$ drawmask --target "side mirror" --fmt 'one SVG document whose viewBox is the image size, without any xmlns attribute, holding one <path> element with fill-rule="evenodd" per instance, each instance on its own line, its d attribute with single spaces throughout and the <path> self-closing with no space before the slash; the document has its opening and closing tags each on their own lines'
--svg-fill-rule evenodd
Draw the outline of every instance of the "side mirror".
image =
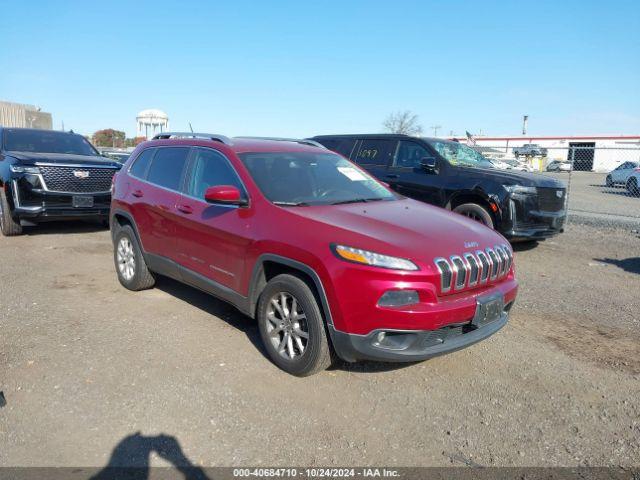
<svg viewBox="0 0 640 480">
<path fill-rule="evenodd" d="M 435 158 L 433 157 L 423 157 L 420 162 L 421 167 L 425 170 L 429 172 L 435 172 L 437 167 L 437 162 Z"/>
<path fill-rule="evenodd" d="M 240 191 L 237 187 L 230 185 L 220 185 L 207 188 L 204 196 L 206 201 L 210 203 L 218 203 L 230 205 L 246 205 L 247 201 L 243 199 Z"/>
</svg>

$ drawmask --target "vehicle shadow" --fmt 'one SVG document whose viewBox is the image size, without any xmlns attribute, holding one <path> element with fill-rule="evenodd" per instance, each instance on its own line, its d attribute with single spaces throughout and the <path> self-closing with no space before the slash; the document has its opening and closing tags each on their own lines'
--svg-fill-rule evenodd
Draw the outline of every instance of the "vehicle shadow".
<svg viewBox="0 0 640 480">
<path fill-rule="evenodd" d="M 218 318 L 224 321 L 228 324 L 244 333 L 251 342 L 260 352 L 265 358 L 269 357 L 264 349 L 257 324 L 254 320 L 242 313 L 231 305 L 215 297 L 190 286 L 169 278 L 168 277 L 158 276 L 155 287 L 189 304 L 198 308 L 208 314 Z"/>
<path fill-rule="evenodd" d="M 158 276 L 155 287 L 207 313 L 224 321 L 229 325 L 243 332 L 256 349 L 261 353 L 266 360 L 271 361 L 263 345 L 256 321 L 245 315 L 229 304 L 197 289 L 164 276 Z M 396 370 L 413 365 L 413 363 L 362 362 L 353 364 L 336 359 L 330 370 L 340 370 L 358 373 L 372 373 Z"/>
<path fill-rule="evenodd" d="M 175 437 L 163 434 L 155 436 L 143 436 L 140 431 L 124 438 L 114 447 L 107 465 L 95 475 L 91 476 L 89 480 L 112 480 L 116 479 L 137 480 L 145 480 L 149 478 L 150 470 L 150 455 L 154 452 L 168 462 L 180 472 L 186 480 L 205 480 L 209 478 L 203 469 L 194 465 L 185 455 L 178 441 Z"/>
<path fill-rule="evenodd" d="M 632 257 L 624 259 L 617 259 L 605 258 L 601 259 L 597 258 L 594 258 L 594 261 L 617 266 L 627 272 L 631 273 L 640 274 L 640 257 Z"/>
<path fill-rule="evenodd" d="M 514 252 L 522 252 L 531 250 L 537 247 L 539 243 L 538 241 L 534 240 L 524 240 L 526 241 L 512 242 L 511 245 Z"/>
<path fill-rule="evenodd" d="M 637 197 L 629 192 L 624 186 L 619 188 L 615 187 L 607 187 L 603 185 L 591 185 L 595 187 L 602 187 L 601 193 L 626 197 L 633 197 L 631 198 Z"/>
<path fill-rule="evenodd" d="M 100 222 L 82 221 L 62 221 L 60 222 L 43 222 L 35 226 L 31 226 L 23 227 L 23 234 L 30 236 L 62 234 L 90 233 L 109 230 L 108 226 Z"/>
</svg>

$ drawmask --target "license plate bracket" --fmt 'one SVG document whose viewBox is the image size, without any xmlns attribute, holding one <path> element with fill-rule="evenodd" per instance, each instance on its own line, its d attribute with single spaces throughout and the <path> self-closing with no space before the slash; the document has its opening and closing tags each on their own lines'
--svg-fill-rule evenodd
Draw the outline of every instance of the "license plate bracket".
<svg viewBox="0 0 640 480">
<path fill-rule="evenodd" d="M 471 323 L 476 326 L 479 327 L 500 319 L 504 310 L 504 298 L 502 294 L 497 293 L 495 294 L 489 295 L 477 298 L 476 312 Z"/>
<path fill-rule="evenodd" d="M 72 198 L 72 206 L 75 208 L 90 208 L 94 206 L 94 196 L 78 195 L 74 195 Z"/>
</svg>

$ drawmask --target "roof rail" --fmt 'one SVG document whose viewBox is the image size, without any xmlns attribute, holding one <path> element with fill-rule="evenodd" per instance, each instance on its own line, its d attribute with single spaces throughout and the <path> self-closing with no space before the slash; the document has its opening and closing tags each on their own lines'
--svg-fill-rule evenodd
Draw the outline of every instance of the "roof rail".
<svg viewBox="0 0 640 480">
<path fill-rule="evenodd" d="M 266 140 L 277 141 L 281 141 L 292 142 L 310 146 L 313 146 L 321 148 L 326 149 L 326 147 L 318 142 L 308 139 L 283 138 L 281 137 L 269 137 L 247 136 L 238 136 L 233 138 L 244 139 Z"/>
<path fill-rule="evenodd" d="M 185 138 L 204 139 L 216 141 L 220 142 L 227 145 L 233 145 L 231 139 L 223 135 L 215 134 L 202 133 L 186 132 L 164 132 L 157 134 L 152 138 L 153 140 L 170 139 Z"/>
</svg>

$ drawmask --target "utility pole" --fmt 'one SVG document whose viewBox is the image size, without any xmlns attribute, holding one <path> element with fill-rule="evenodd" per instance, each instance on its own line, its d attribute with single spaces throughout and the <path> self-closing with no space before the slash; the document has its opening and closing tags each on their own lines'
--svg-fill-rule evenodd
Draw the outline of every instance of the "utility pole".
<svg viewBox="0 0 640 480">
<path fill-rule="evenodd" d="M 437 137 L 437 131 L 443 126 L 439 125 L 435 125 L 430 127 L 432 130 L 433 128 L 434 136 L 435 137 Z"/>
</svg>

